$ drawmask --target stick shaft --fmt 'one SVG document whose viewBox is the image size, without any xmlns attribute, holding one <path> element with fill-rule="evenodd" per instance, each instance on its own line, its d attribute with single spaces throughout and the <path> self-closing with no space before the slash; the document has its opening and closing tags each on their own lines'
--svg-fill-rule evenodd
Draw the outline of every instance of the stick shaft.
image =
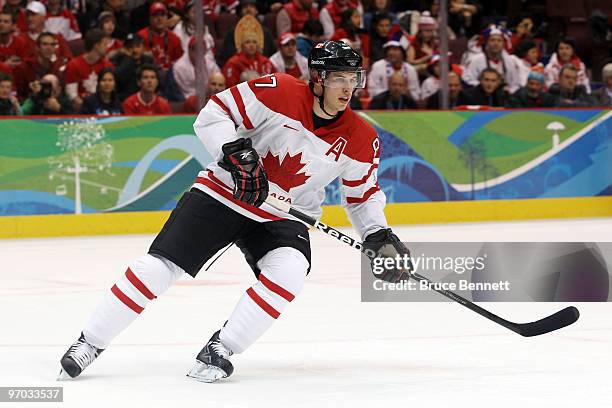
<svg viewBox="0 0 612 408">
<path fill-rule="evenodd" d="M 435 287 L 435 285 L 430 287 L 437 292 L 453 301 L 498 324 L 523 336 L 529 336 L 542 334 L 565 326 L 574 322 L 577 318 L 578 310 L 572 307 L 557 313 L 556 315 L 565 314 L 566 318 L 564 323 L 554 321 L 556 316 L 553 315 L 536 322 L 530 323 L 520 324 L 509 321 L 477 305 L 454 292 Z M 269 195 L 265 202 L 281 211 L 285 212 L 350 246 L 364 253 L 368 258 L 373 259 L 376 255 L 374 251 L 365 248 L 363 244 L 347 235 L 292 207 L 287 203 L 270 196 Z M 534 324 L 539 324 L 546 321 L 550 322 L 547 328 L 541 328 L 530 334 L 526 334 Z M 432 285 L 435 283 L 427 278 L 417 273 L 411 273 L 410 276 L 418 281 L 425 281 Z M 567 314 L 571 315 L 576 314 L 576 318 L 570 317 L 568 319 Z"/>
</svg>

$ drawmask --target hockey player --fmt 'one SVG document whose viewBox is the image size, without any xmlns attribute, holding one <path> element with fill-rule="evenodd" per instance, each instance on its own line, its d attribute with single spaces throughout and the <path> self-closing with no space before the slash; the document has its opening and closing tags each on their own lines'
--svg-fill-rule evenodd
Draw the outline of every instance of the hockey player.
<svg viewBox="0 0 612 408">
<path fill-rule="evenodd" d="M 150 301 L 160 296 L 184 273 L 195 277 L 205 262 L 221 249 L 233 242 L 241 249 L 258 280 L 243 295 L 222 328 L 215 332 L 196 358 L 196 365 L 187 375 L 203 382 L 212 382 L 231 375 L 234 369 L 228 357 L 244 351 L 268 329 L 300 291 L 310 268 L 310 245 L 307 226 L 264 202 L 268 194 L 289 202 L 296 208 L 315 217 L 320 217 L 325 186 L 339 176 L 342 185 L 343 201 L 353 225 L 367 246 L 382 256 L 404 255 L 409 252 L 388 226 L 383 211 L 386 200 L 376 181 L 380 154 L 380 144 L 375 130 L 348 107 L 353 91 L 366 85 L 360 55 L 342 42 L 327 41 L 314 47 L 309 57 L 310 83 L 305 83 L 287 74 L 273 74 L 240 84 L 213 96 L 197 117 L 193 129 L 215 160 L 199 174 L 191 190 L 183 195 L 147 254 L 135 260 L 107 294 L 87 322 L 79 338 L 62 357 L 60 379 L 76 377 L 108 346 L 112 339 L 134 321 Z M 393 282 L 409 277 L 405 270 L 390 270 L 381 278 Z"/>
</svg>

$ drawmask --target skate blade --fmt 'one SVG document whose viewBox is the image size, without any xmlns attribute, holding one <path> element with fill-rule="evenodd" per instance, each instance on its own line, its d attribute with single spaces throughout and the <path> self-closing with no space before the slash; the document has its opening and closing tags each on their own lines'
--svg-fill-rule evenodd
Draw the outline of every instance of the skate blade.
<svg viewBox="0 0 612 408">
<path fill-rule="evenodd" d="M 56 380 L 59 381 L 71 380 L 73 378 L 62 368 L 61 368 L 57 378 Z"/>
<path fill-rule="evenodd" d="M 206 383 L 211 383 L 215 382 L 220 379 L 228 377 L 227 376 L 226 372 L 218 367 L 206 364 L 196 360 L 195 366 L 187 373 L 187 377 L 193 378 L 198 381 Z"/>
</svg>

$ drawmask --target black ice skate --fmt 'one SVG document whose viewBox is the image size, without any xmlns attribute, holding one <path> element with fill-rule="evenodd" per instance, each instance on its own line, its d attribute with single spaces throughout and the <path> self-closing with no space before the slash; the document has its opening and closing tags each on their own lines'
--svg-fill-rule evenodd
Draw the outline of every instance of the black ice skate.
<svg viewBox="0 0 612 408">
<path fill-rule="evenodd" d="M 61 369 L 57 380 L 64 380 L 77 377 L 89 365 L 105 350 L 103 349 L 99 349 L 87 342 L 82 332 L 79 338 L 68 350 L 61 359 Z"/>
<path fill-rule="evenodd" d="M 211 383 L 223 378 L 229 377 L 233 372 L 233 366 L 229 360 L 229 358 L 233 353 L 220 342 L 219 335 L 220 331 L 216 331 L 205 346 L 196 357 L 196 364 L 187 375 L 187 376 L 202 382 Z"/>
</svg>

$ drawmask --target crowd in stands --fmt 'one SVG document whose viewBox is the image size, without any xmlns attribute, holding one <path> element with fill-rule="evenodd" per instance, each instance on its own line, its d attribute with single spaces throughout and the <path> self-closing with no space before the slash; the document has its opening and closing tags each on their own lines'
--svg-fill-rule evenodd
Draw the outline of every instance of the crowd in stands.
<svg viewBox="0 0 612 408">
<path fill-rule="evenodd" d="M 196 12 L 193 0 L 0 0 L 0 115 L 51 115 L 74 114 L 99 115 L 197 113 L 200 105 L 196 95 Z M 366 89 L 356 90 L 350 104 L 355 109 L 440 109 L 440 80 L 439 1 L 435 0 L 296 0 L 203 0 L 204 28 L 202 64 L 206 98 L 235 84 L 279 71 L 308 82 L 307 56 L 314 45 L 326 39 L 345 41 L 362 54 L 368 74 Z M 494 108 L 612 107 L 612 5 L 595 1 L 585 13 L 586 35 L 576 38 L 567 35 L 575 21 L 549 17 L 549 1 L 522 1 L 521 9 L 511 8 L 512 2 L 489 2 L 469 0 L 449 0 L 447 33 L 450 43 L 449 108 L 476 106 Z M 596 58 L 587 44 L 599 51 Z"/>
</svg>

